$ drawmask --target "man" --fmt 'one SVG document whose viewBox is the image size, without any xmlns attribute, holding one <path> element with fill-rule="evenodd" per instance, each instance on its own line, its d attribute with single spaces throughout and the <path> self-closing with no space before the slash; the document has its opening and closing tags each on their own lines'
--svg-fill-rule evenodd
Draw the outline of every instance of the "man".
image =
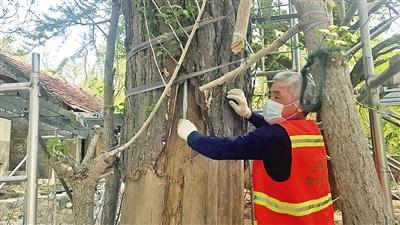
<svg viewBox="0 0 400 225">
<path fill-rule="evenodd" d="M 189 120 L 181 119 L 178 124 L 177 132 L 180 137 L 186 140 L 192 149 L 210 158 L 219 160 L 228 159 L 253 159 L 253 179 L 255 219 L 258 225 L 264 224 L 273 225 L 333 225 L 333 210 L 328 178 L 326 155 L 323 139 L 315 121 L 305 119 L 306 113 L 302 111 L 299 102 L 299 96 L 301 84 L 301 74 L 294 72 L 281 72 L 274 77 L 274 82 L 270 89 L 269 97 L 264 107 L 264 117 L 253 112 L 249 109 L 243 91 L 235 89 L 229 91 L 227 97 L 230 105 L 237 114 L 245 118 L 256 127 L 254 131 L 242 136 L 222 138 L 202 135 Z M 305 101 L 310 95 L 305 94 Z"/>
</svg>

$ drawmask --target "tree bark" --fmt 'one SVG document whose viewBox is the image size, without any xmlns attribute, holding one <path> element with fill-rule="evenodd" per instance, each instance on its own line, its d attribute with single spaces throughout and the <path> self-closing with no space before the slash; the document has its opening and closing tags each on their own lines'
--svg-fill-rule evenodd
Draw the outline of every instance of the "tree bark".
<svg viewBox="0 0 400 225">
<path fill-rule="evenodd" d="M 74 225 L 94 225 L 94 218 L 93 214 L 94 204 L 94 194 L 97 183 L 97 180 L 81 179 L 75 179 L 71 182 L 74 196 L 73 209 L 74 221 Z"/>
<path fill-rule="evenodd" d="M 324 132 L 327 142 L 327 147 L 331 156 L 332 172 L 334 174 L 335 182 L 340 199 L 338 200 L 343 214 L 343 221 L 345 225 L 350 224 L 394 224 L 394 218 L 392 218 L 390 212 L 383 195 L 374 166 L 374 163 L 368 148 L 368 141 L 363 133 L 352 92 L 352 87 L 349 74 L 348 66 L 341 53 L 335 53 L 329 59 L 327 67 L 327 76 L 325 93 L 320 114 L 323 122 Z M 308 0 L 295 0 L 295 6 L 300 16 L 305 34 L 306 46 L 309 52 L 316 50 L 321 43 L 322 35 L 317 35 L 319 29 L 326 29 L 330 24 L 326 11 L 324 1 Z M 310 9 L 314 11 L 310 13 Z"/>
<path fill-rule="evenodd" d="M 113 86 L 114 78 L 114 61 L 115 45 L 117 37 L 118 23 L 120 11 L 120 4 L 119 0 L 112 0 L 112 8 L 109 32 L 107 38 L 106 55 L 104 73 L 104 127 L 105 149 L 109 149 L 116 144 L 116 138 L 114 134 L 114 90 Z M 101 216 L 101 224 L 113 225 L 115 221 L 119 188 L 120 186 L 120 171 L 115 161 L 113 164 L 113 173 L 106 177 L 106 180 L 104 196 L 104 204 Z"/>
<path fill-rule="evenodd" d="M 123 153 L 123 178 L 126 183 L 125 196 L 122 203 L 121 224 L 243 224 L 242 202 L 243 188 L 243 164 L 239 161 L 218 161 L 210 160 L 190 150 L 185 142 L 176 135 L 176 126 L 178 119 L 182 117 L 182 89 L 175 85 L 145 134 Z M 189 80 L 188 103 L 188 119 L 195 123 L 201 132 L 223 136 L 238 134 L 242 131 L 243 123 L 229 107 L 225 98 L 226 92 L 232 87 L 245 88 L 243 77 L 205 93 L 199 92 L 198 87 L 232 68 L 223 68 L 217 73 L 213 72 Z M 181 72 L 190 73 L 238 59 L 230 53 L 230 42 L 224 37 L 232 37 L 233 28 L 227 19 L 217 23 L 201 27 L 193 40 L 187 56 L 182 66 Z M 171 31 L 157 15 L 151 0 L 147 1 L 144 9 L 142 1 L 133 1 L 125 0 L 122 6 L 126 22 L 126 52 L 148 39 L 144 23 L 144 11 L 137 11 L 138 8 L 145 10 L 151 34 L 155 36 Z M 125 100 L 125 121 L 122 134 L 123 142 L 131 138 L 144 121 L 161 94 L 161 89 L 131 96 Z M 145 49 L 132 56 L 127 62 L 126 89 L 161 81 L 151 50 Z M 220 1 L 215 0 L 208 2 L 203 18 L 227 15 L 234 22 L 238 0 Z M 173 59 L 167 54 L 163 54 L 158 61 L 165 80 L 168 80 L 176 65 Z M 163 45 L 175 57 L 180 54 L 180 49 L 172 41 Z M 167 0 L 156 0 L 158 6 L 168 6 Z M 194 21 L 181 21 L 182 25 L 190 25 Z M 191 4 L 196 7 L 195 1 L 185 1 Z M 179 4 L 177 0 L 170 4 Z M 186 37 L 180 37 L 184 42 Z M 180 5 L 184 8 L 188 5 Z"/>
</svg>

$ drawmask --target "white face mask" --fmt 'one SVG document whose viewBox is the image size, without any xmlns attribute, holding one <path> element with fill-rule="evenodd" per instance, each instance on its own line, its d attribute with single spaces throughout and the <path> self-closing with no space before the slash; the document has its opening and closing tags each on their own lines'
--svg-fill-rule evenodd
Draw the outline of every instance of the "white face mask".
<svg viewBox="0 0 400 225">
<path fill-rule="evenodd" d="M 270 124 L 274 124 L 282 122 L 294 116 L 297 112 L 297 111 L 293 114 L 286 118 L 283 118 L 282 115 L 283 108 L 294 104 L 298 108 L 296 104 L 295 104 L 297 101 L 291 103 L 285 106 L 281 104 L 268 99 L 264 105 L 263 110 L 263 115 L 266 121 Z"/>
</svg>

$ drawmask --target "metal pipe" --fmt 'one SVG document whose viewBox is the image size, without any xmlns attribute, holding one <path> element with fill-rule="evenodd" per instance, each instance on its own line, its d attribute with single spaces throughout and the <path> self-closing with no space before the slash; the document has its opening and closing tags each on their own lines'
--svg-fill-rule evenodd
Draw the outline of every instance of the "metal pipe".
<svg viewBox="0 0 400 225">
<path fill-rule="evenodd" d="M 20 91 L 29 90 L 30 86 L 30 82 L 23 82 L 19 83 L 6 83 L 0 84 L 0 92 Z"/>
<path fill-rule="evenodd" d="M 392 163 L 390 162 L 388 162 L 389 166 L 388 168 L 390 169 L 390 167 L 391 167 L 397 171 L 400 172 L 400 168 Z"/>
<path fill-rule="evenodd" d="M 394 120 L 388 116 L 384 115 L 383 118 L 383 119 L 397 126 L 398 127 L 400 127 L 400 123 Z"/>
<path fill-rule="evenodd" d="M 14 175 L 19 168 L 24 164 L 27 158 L 27 156 L 25 156 L 21 161 L 8 176 L 9 176 L 9 177 Z M 5 183 L 1 183 L 0 186 L 0 190 L 5 184 Z"/>
<path fill-rule="evenodd" d="M 388 162 L 394 164 L 392 165 L 397 165 L 395 166 L 400 167 L 400 162 L 393 158 L 389 156 L 388 157 Z M 400 169 L 399 170 L 400 172 Z"/>
<path fill-rule="evenodd" d="M 264 78 L 262 79 L 261 90 L 261 95 L 262 107 L 264 106 L 265 100 L 265 85 Z M 260 28 L 261 40 L 261 46 L 265 46 L 264 29 L 263 27 Z M 261 64 L 262 62 L 261 68 L 262 72 L 265 72 L 265 57 L 262 57 L 261 60 Z M 256 72 L 255 77 L 257 77 L 257 73 Z"/>
<path fill-rule="evenodd" d="M 398 74 L 398 71 L 400 71 L 400 59 L 396 59 L 398 60 L 380 75 L 372 77 L 368 80 L 369 82 L 369 88 L 377 88 L 379 87 L 385 82 L 389 79 Z M 360 88 L 359 93 L 360 93 L 357 97 L 357 101 L 361 102 L 362 101 L 363 101 L 366 96 L 367 90 L 366 86 L 365 85 Z M 382 92 L 384 91 L 380 91 L 380 93 Z"/>
<path fill-rule="evenodd" d="M 392 23 L 400 17 L 400 16 L 397 16 L 390 19 L 385 23 L 377 29 L 372 33 L 371 32 L 370 38 L 371 38 L 370 40 L 374 39 L 376 37 L 386 30 Z M 362 46 L 362 42 L 358 42 L 358 43 L 348 50 L 346 51 L 345 56 L 347 57 L 351 54 L 359 50 Z"/>
<path fill-rule="evenodd" d="M 187 80 L 184 82 L 183 89 L 184 87 L 183 92 L 183 105 L 182 118 L 187 119 L 187 115 L 188 103 L 188 82 Z"/>
<path fill-rule="evenodd" d="M 38 149 L 38 133 L 39 111 L 39 81 L 40 55 L 36 53 L 32 53 L 32 68 L 33 72 L 31 76 L 31 84 L 30 97 L 29 120 L 28 138 L 27 159 L 27 173 L 26 202 L 25 216 L 27 225 L 33 225 L 37 224 L 37 185 Z"/>
<path fill-rule="evenodd" d="M 23 181 L 27 180 L 27 176 L 23 175 L 24 176 L 8 176 L 0 177 L 0 182 L 10 182 Z"/>
<path fill-rule="evenodd" d="M 394 214 L 390 192 L 389 179 L 390 181 L 389 175 L 386 171 L 388 167 L 387 159 L 385 153 L 385 148 L 381 115 L 374 110 L 369 110 L 371 129 L 372 142 L 374 155 L 374 160 L 380 183 L 387 203 L 393 216 Z M 361 28 L 361 40 L 363 44 L 363 58 L 364 72 L 369 94 L 369 98 L 370 104 L 374 107 L 379 104 L 379 91 L 375 88 L 369 88 L 370 82 L 374 77 L 374 67 L 370 40 L 370 33 L 369 28 L 368 15 L 367 0 L 359 0 L 358 6 Z"/>
<path fill-rule="evenodd" d="M 295 71 L 300 72 L 301 68 L 301 54 L 300 50 L 298 46 L 298 33 L 297 33 L 291 38 L 292 48 L 292 69 L 297 70 Z M 291 0 L 289 0 L 289 14 L 297 13 L 296 12 L 295 8 Z M 291 20 L 290 18 L 290 27 L 292 27 L 297 23 L 297 19 L 296 18 L 292 18 Z M 293 48 L 294 45 L 294 50 Z"/>
<path fill-rule="evenodd" d="M 344 0 L 340 0 L 340 20 L 341 24 L 343 24 L 345 16 L 346 16 L 345 3 L 345 1 Z"/>
<path fill-rule="evenodd" d="M 390 66 L 390 67 L 379 76 L 375 77 L 371 80 L 370 85 L 371 87 L 375 88 L 381 85 L 390 78 L 398 74 L 399 74 L 400 68 L 400 58 Z"/>
<path fill-rule="evenodd" d="M 284 70 L 268 71 L 260 71 L 256 72 L 255 76 L 259 77 L 260 76 L 264 76 L 271 77 L 280 72 L 291 71 L 296 71 L 292 69 L 293 70 Z"/>
</svg>

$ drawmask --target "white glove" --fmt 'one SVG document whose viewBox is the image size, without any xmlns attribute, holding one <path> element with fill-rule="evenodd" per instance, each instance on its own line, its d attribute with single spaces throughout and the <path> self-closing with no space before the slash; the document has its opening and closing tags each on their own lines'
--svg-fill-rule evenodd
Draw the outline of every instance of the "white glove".
<svg viewBox="0 0 400 225">
<path fill-rule="evenodd" d="M 180 119 L 178 122 L 177 130 L 177 134 L 178 134 L 180 138 L 185 139 L 183 140 L 187 141 L 187 138 L 191 132 L 196 131 L 197 131 L 197 129 L 195 125 L 190 121 L 186 119 Z"/>
<path fill-rule="evenodd" d="M 228 99 L 232 99 L 229 103 L 230 105 L 238 115 L 247 118 L 245 119 L 249 119 L 251 115 L 251 111 L 249 107 L 247 106 L 247 102 L 243 91 L 239 89 L 232 89 L 226 93 L 228 94 L 227 97 Z"/>
</svg>

